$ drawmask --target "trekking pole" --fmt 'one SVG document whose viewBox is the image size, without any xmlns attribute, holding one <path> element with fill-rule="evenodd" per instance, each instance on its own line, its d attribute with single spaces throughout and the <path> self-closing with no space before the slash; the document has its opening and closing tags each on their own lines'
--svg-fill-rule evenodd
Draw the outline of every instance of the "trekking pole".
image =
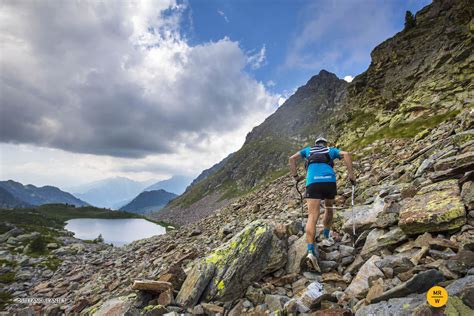
<svg viewBox="0 0 474 316">
<path fill-rule="evenodd" d="M 304 211 L 303 200 L 303 196 L 299 189 L 298 185 L 299 181 L 296 181 L 295 183 L 295 187 L 300 197 L 301 212 L 301 216 L 302 224 L 303 226 L 304 218 Z"/>
<path fill-rule="evenodd" d="M 352 216 L 353 234 L 353 245 L 355 248 L 355 240 L 356 236 L 355 229 L 355 224 L 354 207 L 354 203 L 355 189 L 355 185 L 352 185 L 352 197 L 351 201 L 352 209 Z"/>
</svg>

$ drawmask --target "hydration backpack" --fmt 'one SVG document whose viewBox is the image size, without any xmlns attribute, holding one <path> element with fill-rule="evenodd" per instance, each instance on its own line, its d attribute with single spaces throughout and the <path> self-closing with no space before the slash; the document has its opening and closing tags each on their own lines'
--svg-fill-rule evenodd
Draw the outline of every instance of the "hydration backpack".
<svg viewBox="0 0 474 316">
<path fill-rule="evenodd" d="M 305 162 L 305 167 L 307 169 L 311 163 L 324 163 L 328 164 L 332 168 L 334 167 L 334 163 L 329 154 L 329 147 L 321 146 L 314 146 L 310 148 L 310 152 Z"/>
</svg>

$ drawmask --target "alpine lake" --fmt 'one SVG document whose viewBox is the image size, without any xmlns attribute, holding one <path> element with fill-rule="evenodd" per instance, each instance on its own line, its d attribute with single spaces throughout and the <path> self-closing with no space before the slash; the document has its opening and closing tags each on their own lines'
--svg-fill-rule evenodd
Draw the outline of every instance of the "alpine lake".
<svg viewBox="0 0 474 316">
<path fill-rule="evenodd" d="M 141 218 L 102 219 L 94 218 L 76 218 L 66 221 L 65 229 L 73 232 L 76 238 L 86 240 L 92 240 L 101 235 L 106 243 L 110 243 L 116 246 L 122 246 L 136 240 L 150 237 L 156 235 L 161 235 L 166 233 L 166 228 L 160 225 Z"/>
</svg>

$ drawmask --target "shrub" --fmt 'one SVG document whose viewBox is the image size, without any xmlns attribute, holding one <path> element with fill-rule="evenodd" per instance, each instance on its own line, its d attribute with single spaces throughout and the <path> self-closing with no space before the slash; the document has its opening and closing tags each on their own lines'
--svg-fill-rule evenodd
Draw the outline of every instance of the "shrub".
<svg viewBox="0 0 474 316">
<path fill-rule="evenodd" d="M 32 253 L 42 254 L 46 252 L 46 245 L 47 243 L 44 237 L 43 236 L 39 236 L 37 237 L 31 241 L 29 245 L 30 251 Z"/>
<path fill-rule="evenodd" d="M 411 11 L 406 11 L 405 18 L 405 29 L 407 30 L 412 28 L 416 26 L 416 21 L 415 17 Z"/>
</svg>

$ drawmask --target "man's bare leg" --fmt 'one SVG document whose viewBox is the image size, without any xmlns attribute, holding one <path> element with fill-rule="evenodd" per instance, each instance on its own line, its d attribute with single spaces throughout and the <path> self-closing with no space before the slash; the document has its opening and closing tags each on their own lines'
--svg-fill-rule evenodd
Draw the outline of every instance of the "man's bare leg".
<svg viewBox="0 0 474 316">
<path fill-rule="evenodd" d="M 335 200 L 333 199 L 326 199 L 325 202 L 325 207 L 326 209 L 324 214 L 323 221 L 324 228 L 330 229 L 333 221 L 333 208 Z"/>
<path fill-rule="evenodd" d="M 331 246 L 333 243 L 332 238 L 330 238 L 330 229 L 332 225 L 333 221 L 334 207 L 333 209 L 334 203 L 334 199 L 326 199 L 325 202 L 325 208 L 326 208 L 323 219 L 323 224 L 324 228 L 323 233 L 323 237 L 325 238 L 322 243 L 323 246 Z"/>
<path fill-rule="evenodd" d="M 317 199 L 306 199 L 308 208 L 308 220 L 306 226 L 306 236 L 308 251 L 307 258 L 309 266 L 313 268 L 316 272 L 321 272 L 317 261 L 314 242 L 316 233 L 316 225 L 319 218 L 320 212 L 320 204 L 321 200 Z"/>
<path fill-rule="evenodd" d="M 313 244 L 315 239 L 316 231 L 316 225 L 320 215 L 320 204 L 321 200 L 317 199 L 306 199 L 307 204 L 308 208 L 308 220 L 306 226 L 306 239 L 308 244 Z"/>
</svg>

